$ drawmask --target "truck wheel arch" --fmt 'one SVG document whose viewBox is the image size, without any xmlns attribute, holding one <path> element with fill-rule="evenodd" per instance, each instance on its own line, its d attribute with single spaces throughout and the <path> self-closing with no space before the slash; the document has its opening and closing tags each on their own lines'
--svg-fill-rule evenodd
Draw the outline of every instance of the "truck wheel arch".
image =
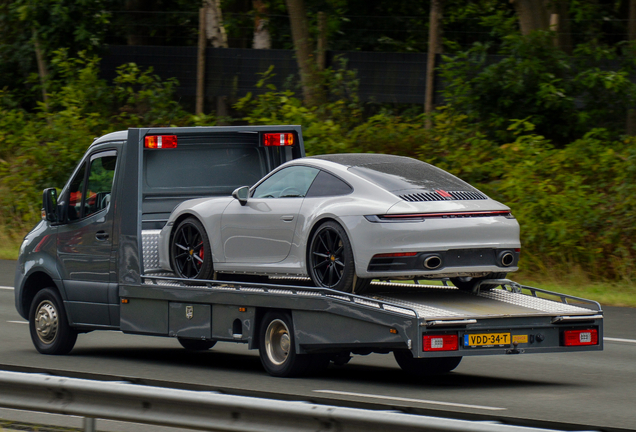
<svg viewBox="0 0 636 432">
<path fill-rule="evenodd" d="M 50 275 L 43 271 L 36 271 L 29 275 L 23 285 L 22 290 L 22 316 L 28 316 L 32 301 L 39 291 L 45 288 L 55 288 L 63 299 L 65 299 L 64 292 Z"/>
</svg>

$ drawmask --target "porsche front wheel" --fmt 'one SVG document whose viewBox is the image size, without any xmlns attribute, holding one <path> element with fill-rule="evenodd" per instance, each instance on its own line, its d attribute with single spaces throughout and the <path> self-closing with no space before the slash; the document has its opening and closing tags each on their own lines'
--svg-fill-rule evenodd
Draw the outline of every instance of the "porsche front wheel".
<svg viewBox="0 0 636 432">
<path fill-rule="evenodd" d="M 170 248 L 170 253 L 172 268 L 178 277 L 189 279 L 211 279 L 213 275 L 213 263 L 209 239 L 203 226 L 199 220 L 193 217 L 189 217 L 178 224 L 172 237 Z"/>
<path fill-rule="evenodd" d="M 320 225 L 311 238 L 308 250 L 308 273 L 315 286 L 329 288 L 345 292 L 352 292 L 355 270 L 352 247 L 345 231 L 339 224 L 333 221 L 328 221 Z"/>
</svg>

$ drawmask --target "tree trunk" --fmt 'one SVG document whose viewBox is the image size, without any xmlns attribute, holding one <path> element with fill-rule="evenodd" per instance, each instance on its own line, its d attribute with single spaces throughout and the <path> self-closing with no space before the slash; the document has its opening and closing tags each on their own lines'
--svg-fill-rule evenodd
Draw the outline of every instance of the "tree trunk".
<svg viewBox="0 0 636 432">
<path fill-rule="evenodd" d="M 521 33 L 526 36 L 531 32 L 537 30 L 552 30 L 556 32 L 555 43 L 559 48 L 568 53 L 572 52 L 572 45 L 571 26 L 568 13 L 569 11 L 569 4 L 568 0 L 511 0 L 516 10 L 519 21 Z M 555 26 L 554 15 L 558 17 L 556 19 L 558 23 Z"/>
<path fill-rule="evenodd" d="M 548 30 L 550 22 L 549 20 L 548 5 L 549 0 L 512 0 L 519 19 L 521 34 L 526 35 L 535 30 Z"/>
<path fill-rule="evenodd" d="M 253 0 L 253 6 L 256 13 L 254 25 L 253 49 L 271 49 L 271 38 L 268 27 L 269 21 L 267 4 L 262 0 Z"/>
<path fill-rule="evenodd" d="M 48 97 L 47 93 L 48 73 L 45 60 L 41 50 L 37 33 L 37 29 L 33 28 L 32 31 L 34 47 L 38 68 L 38 72 L 40 80 L 42 90 L 42 96 L 45 108 L 48 112 Z"/>
<path fill-rule="evenodd" d="M 203 114 L 204 108 L 205 80 L 205 60 L 206 38 L 205 34 L 206 12 L 205 8 L 201 8 L 199 11 L 199 31 L 197 57 L 197 76 L 196 99 L 195 114 L 199 115 Z"/>
<path fill-rule="evenodd" d="M 206 36 L 211 45 L 216 48 L 228 48 L 227 35 L 223 23 L 221 7 L 220 6 L 220 0 L 204 0 L 204 6 L 206 10 Z"/>
<path fill-rule="evenodd" d="M 632 49 L 634 54 L 636 54 L 636 0 L 629 0 L 629 18 L 628 35 L 631 49 Z M 629 135 L 636 135 L 636 109 L 630 109 L 627 116 L 626 133 Z"/>
<path fill-rule="evenodd" d="M 327 39 L 327 31 L 326 14 L 323 12 L 318 12 L 318 30 L 317 53 L 317 64 L 318 70 L 323 71 L 326 67 L 326 61 Z"/>
<path fill-rule="evenodd" d="M 429 130 L 432 126 L 432 121 L 430 115 L 433 111 L 435 90 L 434 85 L 436 55 L 442 51 L 441 38 L 443 4 L 443 0 L 432 0 L 431 3 L 429 31 L 429 38 L 427 64 L 426 77 L 425 112 L 427 114 L 425 126 Z"/>
<path fill-rule="evenodd" d="M 286 0 L 290 21 L 297 61 L 299 67 L 304 99 L 304 103 L 309 106 L 317 104 L 317 98 L 316 91 L 317 79 L 315 71 L 315 65 L 313 61 L 313 50 L 309 36 L 306 12 L 304 4 L 304 0 Z"/>
<path fill-rule="evenodd" d="M 152 11 L 153 4 L 153 0 L 125 0 L 125 10 L 129 12 L 128 16 L 127 41 L 127 45 L 152 45 L 152 38 L 150 35 L 150 30 L 147 26 L 139 25 L 139 21 L 145 18 L 143 12 L 147 12 Z"/>
</svg>

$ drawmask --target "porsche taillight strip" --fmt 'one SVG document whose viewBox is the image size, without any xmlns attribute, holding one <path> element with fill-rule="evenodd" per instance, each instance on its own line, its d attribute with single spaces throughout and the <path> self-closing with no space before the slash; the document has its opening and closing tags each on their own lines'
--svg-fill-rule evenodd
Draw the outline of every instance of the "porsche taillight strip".
<svg viewBox="0 0 636 432">
<path fill-rule="evenodd" d="M 377 218 L 381 220 L 417 219 L 432 218 L 452 218 L 475 217 L 484 217 L 499 216 L 512 217 L 511 211 L 490 211 L 468 212 L 458 212 L 436 213 L 407 214 L 389 215 L 378 215 Z"/>
</svg>

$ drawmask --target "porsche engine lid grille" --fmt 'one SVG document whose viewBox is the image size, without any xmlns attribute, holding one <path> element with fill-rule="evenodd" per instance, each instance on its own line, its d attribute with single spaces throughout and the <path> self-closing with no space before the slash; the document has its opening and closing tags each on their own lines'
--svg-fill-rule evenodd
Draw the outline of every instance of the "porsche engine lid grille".
<svg viewBox="0 0 636 432">
<path fill-rule="evenodd" d="M 435 201 L 456 200 L 483 200 L 487 199 L 487 196 L 479 192 L 465 191 L 435 191 L 433 192 L 422 192 L 400 195 L 398 196 L 402 199 L 409 202 Z"/>
</svg>

